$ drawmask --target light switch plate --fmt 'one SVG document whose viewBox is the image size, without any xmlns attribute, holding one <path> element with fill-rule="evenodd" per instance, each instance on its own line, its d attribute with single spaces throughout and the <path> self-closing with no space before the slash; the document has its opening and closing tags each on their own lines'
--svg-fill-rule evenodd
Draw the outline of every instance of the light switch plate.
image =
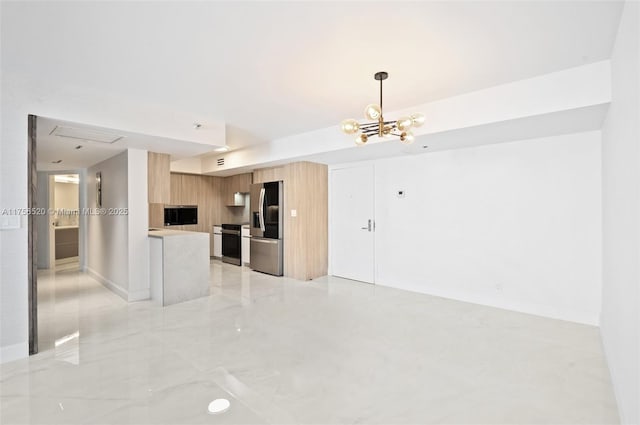
<svg viewBox="0 0 640 425">
<path fill-rule="evenodd" d="M 0 216 L 0 230 L 4 230 L 19 229 L 20 227 L 20 216 L 18 215 L 4 215 Z"/>
<path fill-rule="evenodd" d="M 291 211 L 291 217 L 297 217 L 297 210 L 293 209 Z"/>
</svg>

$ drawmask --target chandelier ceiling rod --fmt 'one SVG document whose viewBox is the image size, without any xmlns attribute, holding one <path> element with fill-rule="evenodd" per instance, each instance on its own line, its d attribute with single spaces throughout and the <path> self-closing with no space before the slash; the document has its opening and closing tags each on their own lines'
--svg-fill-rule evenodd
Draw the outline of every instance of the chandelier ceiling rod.
<svg viewBox="0 0 640 425">
<path fill-rule="evenodd" d="M 383 77 L 379 78 L 380 84 L 380 104 L 381 114 L 382 116 L 383 106 L 383 80 L 386 78 L 381 78 Z M 378 76 L 382 73 L 377 73 L 376 75 L 376 79 L 378 79 Z"/>
</svg>

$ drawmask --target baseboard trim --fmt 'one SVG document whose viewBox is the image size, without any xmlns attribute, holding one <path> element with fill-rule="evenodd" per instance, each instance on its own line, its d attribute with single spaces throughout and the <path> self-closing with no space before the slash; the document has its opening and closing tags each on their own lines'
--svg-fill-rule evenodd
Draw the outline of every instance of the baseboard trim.
<svg viewBox="0 0 640 425">
<path fill-rule="evenodd" d="M 491 299 L 481 294 L 471 294 L 459 291 L 444 291 L 438 288 L 422 287 L 409 283 L 386 282 L 376 281 L 376 285 L 388 287 L 457 301 L 521 313 L 598 327 L 600 325 L 597 318 L 597 314 L 591 314 L 576 310 L 568 311 L 563 311 L 559 309 L 550 309 L 543 306 L 531 304 L 521 301 Z"/>
<path fill-rule="evenodd" d="M 129 295 L 127 291 L 112 281 L 106 278 L 89 267 L 86 267 L 86 270 L 89 275 L 95 279 L 104 286 L 122 298 L 126 301 L 129 301 Z"/>
<path fill-rule="evenodd" d="M 139 290 L 131 292 L 129 292 L 128 297 L 128 301 L 133 302 L 138 301 L 149 300 L 151 296 L 150 295 L 150 289 L 142 289 L 144 290 Z"/>
<path fill-rule="evenodd" d="M 624 405 L 620 392 L 619 384 L 621 380 L 618 373 L 618 368 L 615 363 L 615 358 L 611 352 L 608 335 L 608 327 L 601 319 L 600 328 L 600 335 L 601 345 L 604 353 L 605 361 L 609 374 L 618 412 L 620 423 L 623 424 L 631 423 L 627 418 L 626 406 Z"/>
<path fill-rule="evenodd" d="M 22 342 L 24 343 L 15 344 L 7 346 L 0 347 L 0 364 L 1 364 L 25 358 L 27 359 L 29 350 L 28 347 L 28 342 Z"/>
</svg>

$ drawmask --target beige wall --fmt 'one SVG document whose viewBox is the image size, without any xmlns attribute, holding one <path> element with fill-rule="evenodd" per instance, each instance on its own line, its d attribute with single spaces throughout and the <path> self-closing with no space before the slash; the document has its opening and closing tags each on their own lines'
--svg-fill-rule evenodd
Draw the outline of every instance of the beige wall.
<svg viewBox="0 0 640 425">
<path fill-rule="evenodd" d="M 55 182 L 54 187 L 54 207 L 56 212 L 53 216 L 54 221 L 60 226 L 73 225 L 78 225 L 79 215 L 72 212 L 79 209 L 79 185 L 72 183 Z M 63 212 L 67 210 L 67 214 Z"/>
<path fill-rule="evenodd" d="M 69 183 L 55 182 L 55 204 L 54 208 L 59 209 L 65 209 L 74 210 L 79 208 L 79 184 Z"/>
</svg>

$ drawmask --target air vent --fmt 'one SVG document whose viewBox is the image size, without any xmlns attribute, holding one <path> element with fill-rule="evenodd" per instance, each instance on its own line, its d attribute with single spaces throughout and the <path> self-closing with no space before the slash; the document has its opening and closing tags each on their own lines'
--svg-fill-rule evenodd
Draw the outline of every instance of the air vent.
<svg viewBox="0 0 640 425">
<path fill-rule="evenodd" d="M 73 139 L 107 144 L 111 144 L 123 138 L 121 135 L 89 129 L 60 126 L 56 126 L 50 134 L 51 135 Z"/>
<path fill-rule="evenodd" d="M 224 166 L 225 162 L 225 159 L 223 158 L 218 158 L 217 161 L 217 165 L 220 166 Z"/>
</svg>

